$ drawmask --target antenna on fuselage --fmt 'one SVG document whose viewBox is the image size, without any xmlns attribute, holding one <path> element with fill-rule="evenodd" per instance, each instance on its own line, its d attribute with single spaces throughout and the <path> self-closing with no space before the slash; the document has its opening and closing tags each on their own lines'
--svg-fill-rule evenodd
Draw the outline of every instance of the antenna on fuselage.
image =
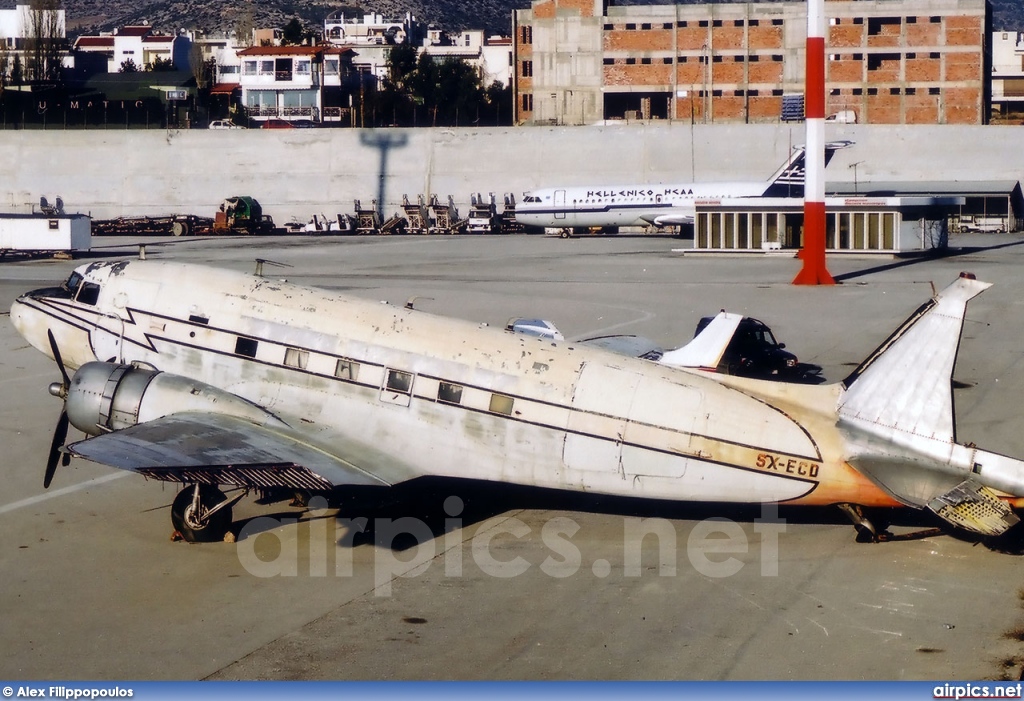
<svg viewBox="0 0 1024 701">
<path fill-rule="evenodd" d="M 434 301 L 435 298 L 418 295 L 414 295 L 407 300 L 405 304 L 405 309 L 414 309 L 414 305 L 416 301 L 422 299 L 432 301 Z"/>
<path fill-rule="evenodd" d="M 263 266 L 265 263 L 273 266 L 287 268 L 294 267 L 290 265 L 266 259 L 256 258 L 256 264 L 255 275 L 259 277 L 263 277 Z"/>
</svg>

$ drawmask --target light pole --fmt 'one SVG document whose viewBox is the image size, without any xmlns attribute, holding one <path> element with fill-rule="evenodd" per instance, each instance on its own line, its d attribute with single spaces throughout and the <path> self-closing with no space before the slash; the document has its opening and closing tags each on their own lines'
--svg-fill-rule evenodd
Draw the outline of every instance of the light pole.
<svg viewBox="0 0 1024 701">
<path fill-rule="evenodd" d="M 862 163 L 866 161 L 861 160 L 853 163 L 848 166 L 848 168 L 852 168 L 854 170 L 855 194 L 859 194 L 858 175 L 857 166 Z"/>
</svg>

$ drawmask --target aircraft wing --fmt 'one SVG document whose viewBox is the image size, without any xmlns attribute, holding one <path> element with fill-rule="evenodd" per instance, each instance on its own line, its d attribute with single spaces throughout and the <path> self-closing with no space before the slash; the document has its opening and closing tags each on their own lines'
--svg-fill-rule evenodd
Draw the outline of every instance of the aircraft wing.
<svg viewBox="0 0 1024 701">
<path fill-rule="evenodd" d="M 170 415 L 114 432 L 91 438 L 66 446 L 72 455 L 117 468 L 137 472 L 153 479 L 186 483 L 231 484 L 246 487 L 282 487 L 317 490 L 328 489 L 339 484 L 370 485 L 388 485 L 394 483 L 359 466 L 354 462 L 312 445 L 298 434 L 258 425 L 240 418 L 210 412 L 190 412 Z M 347 454 L 364 455 L 363 464 L 371 463 L 362 446 L 336 446 Z"/>
<path fill-rule="evenodd" d="M 659 361 L 663 364 L 681 367 L 702 368 L 716 368 L 743 317 L 739 314 L 733 314 L 722 311 L 693 339 L 683 347 L 666 352 Z"/>
</svg>

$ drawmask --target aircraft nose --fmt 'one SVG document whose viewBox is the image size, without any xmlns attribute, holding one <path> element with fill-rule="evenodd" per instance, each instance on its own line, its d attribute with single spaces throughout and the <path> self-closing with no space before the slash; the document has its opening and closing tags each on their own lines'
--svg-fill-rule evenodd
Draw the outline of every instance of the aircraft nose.
<svg viewBox="0 0 1024 701">
<path fill-rule="evenodd" d="M 11 322 L 21 336 L 25 338 L 33 347 L 49 355 L 49 344 L 46 336 L 47 324 L 47 316 L 40 312 L 31 303 L 36 297 L 36 292 L 28 292 L 17 298 L 12 304 L 10 310 L 10 318 Z"/>
</svg>

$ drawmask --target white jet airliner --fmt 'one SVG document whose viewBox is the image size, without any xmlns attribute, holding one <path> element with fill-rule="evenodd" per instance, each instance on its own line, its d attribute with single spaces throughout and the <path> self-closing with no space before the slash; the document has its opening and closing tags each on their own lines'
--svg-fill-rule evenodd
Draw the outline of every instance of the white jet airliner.
<svg viewBox="0 0 1024 701">
<path fill-rule="evenodd" d="M 530 226 L 561 229 L 566 234 L 575 229 L 632 226 L 671 226 L 692 225 L 695 217 L 695 202 L 699 200 L 748 197 L 803 197 L 805 166 L 804 147 L 794 148 L 791 155 L 767 181 L 742 182 L 738 181 L 671 184 L 650 184 L 626 186 L 556 187 L 534 190 L 525 194 L 522 202 L 516 206 L 516 219 L 518 223 Z M 837 150 L 853 145 L 849 140 L 826 143 L 826 165 Z"/>
</svg>

